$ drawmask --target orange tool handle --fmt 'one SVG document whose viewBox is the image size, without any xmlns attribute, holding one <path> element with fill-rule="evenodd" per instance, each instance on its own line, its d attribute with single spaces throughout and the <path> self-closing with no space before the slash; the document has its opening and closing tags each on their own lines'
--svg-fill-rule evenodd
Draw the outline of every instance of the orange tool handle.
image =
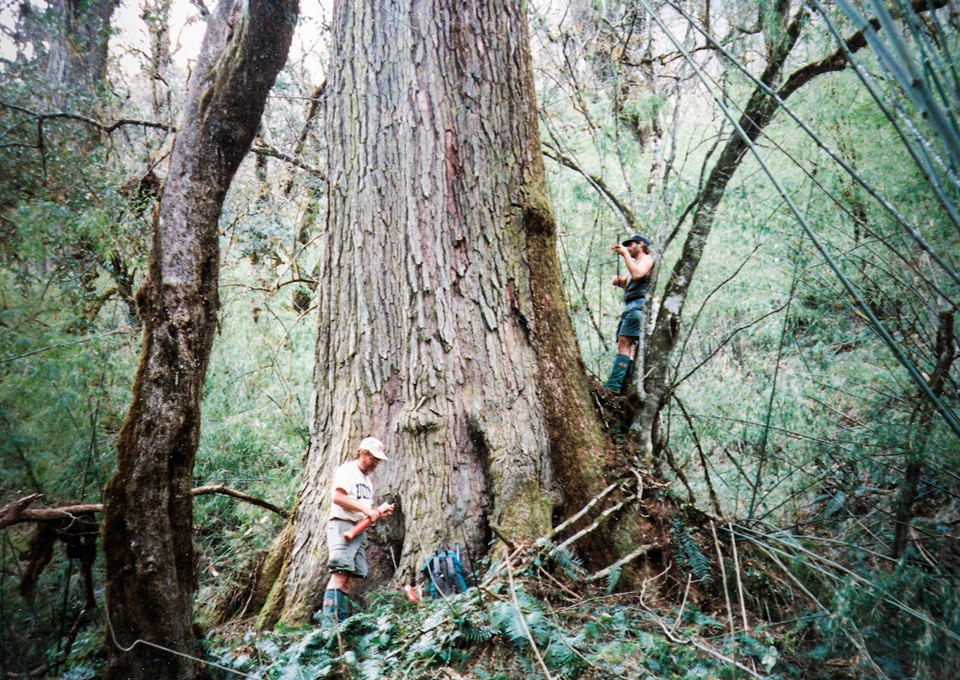
<svg viewBox="0 0 960 680">
<path fill-rule="evenodd" d="M 408 599 L 413 603 L 417 603 L 419 599 L 419 596 L 416 589 L 408 584 L 404 586 L 404 591 Z"/>
<path fill-rule="evenodd" d="M 370 525 L 372 520 L 367 515 L 360 520 L 348 531 L 344 533 L 344 540 L 349 542 L 355 538 Z"/>
<path fill-rule="evenodd" d="M 353 540 L 355 538 L 364 530 L 369 526 L 372 520 L 367 515 L 361 519 L 348 531 L 344 535 L 344 540 L 348 542 Z M 381 515 L 391 507 L 389 503 L 384 503 L 377 508 L 379 514 Z"/>
</svg>

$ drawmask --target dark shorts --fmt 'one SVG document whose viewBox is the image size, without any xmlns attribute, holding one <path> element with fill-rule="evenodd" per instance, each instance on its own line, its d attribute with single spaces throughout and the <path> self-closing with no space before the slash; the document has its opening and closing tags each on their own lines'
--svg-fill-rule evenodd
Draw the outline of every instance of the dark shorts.
<svg viewBox="0 0 960 680">
<path fill-rule="evenodd" d="M 362 532 L 350 542 L 345 541 L 343 535 L 354 526 L 355 522 L 338 519 L 331 519 L 328 524 L 327 531 L 327 543 L 329 555 L 328 564 L 329 571 L 346 573 L 361 578 L 367 577 L 368 569 L 365 553 L 365 548 L 367 537 L 366 531 Z"/>
<path fill-rule="evenodd" d="M 642 314 L 642 310 L 644 303 L 644 298 L 643 298 L 626 303 L 618 327 L 617 335 L 637 338 L 641 335 Z"/>
</svg>

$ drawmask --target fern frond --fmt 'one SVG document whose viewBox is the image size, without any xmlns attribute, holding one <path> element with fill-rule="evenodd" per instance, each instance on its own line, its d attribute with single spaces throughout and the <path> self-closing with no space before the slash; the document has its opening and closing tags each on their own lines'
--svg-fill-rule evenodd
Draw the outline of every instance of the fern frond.
<svg viewBox="0 0 960 680">
<path fill-rule="evenodd" d="M 705 584 L 711 583 L 713 579 L 709 561 L 694 539 L 689 530 L 678 516 L 673 516 L 670 521 L 674 552 L 677 558 L 678 565 L 692 576 L 694 581 Z"/>
<path fill-rule="evenodd" d="M 613 592 L 622 574 L 622 566 L 612 566 L 609 570 L 606 579 L 607 583 L 606 590 L 608 594 Z"/>
<path fill-rule="evenodd" d="M 582 561 L 575 555 L 566 548 L 560 548 L 553 555 L 554 559 L 559 567 L 563 570 L 568 577 L 572 579 L 577 579 L 584 571 Z"/>
</svg>

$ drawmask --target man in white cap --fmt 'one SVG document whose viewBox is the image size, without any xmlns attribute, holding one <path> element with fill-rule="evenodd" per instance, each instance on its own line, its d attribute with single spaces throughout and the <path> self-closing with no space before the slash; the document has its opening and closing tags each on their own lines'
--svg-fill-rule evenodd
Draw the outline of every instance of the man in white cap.
<svg viewBox="0 0 960 680">
<path fill-rule="evenodd" d="M 322 612 L 325 617 L 335 618 L 342 621 L 348 615 L 350 590 L 356 578 L 363 578 L 367 575 L 368 567 L 365 554 L 366 532 L 362 532 L 349 542 L 344 535 L 360 520 L 367 516 L 373 522 L 392 513 L 393 505 L 378 510 L 373 504 L 373 484 L 370 476 L 381 461 L 387 458 L 382 441 L 373 437 L 366 437 L 359 444 L 357 458 L 339 466 L 333 474 L 331 512 L 327 533 L 327 543 L 329 554 L 328 566 L 331 572 L 323 600 Z"/>
</svg>

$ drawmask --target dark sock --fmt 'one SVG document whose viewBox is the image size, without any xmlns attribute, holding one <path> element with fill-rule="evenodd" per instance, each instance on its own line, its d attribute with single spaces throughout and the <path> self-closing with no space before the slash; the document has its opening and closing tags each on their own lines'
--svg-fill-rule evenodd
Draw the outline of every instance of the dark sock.
<svg viewBox="0 0 960 680">
<path fill-rule="evenodd" d="M 337 616 L 339 621 L 343 621 L 350 615 L 351 601 L 348 595 L 340 591 L 337 591 L 339 595 L 337 603 Z"/>
</svg>

